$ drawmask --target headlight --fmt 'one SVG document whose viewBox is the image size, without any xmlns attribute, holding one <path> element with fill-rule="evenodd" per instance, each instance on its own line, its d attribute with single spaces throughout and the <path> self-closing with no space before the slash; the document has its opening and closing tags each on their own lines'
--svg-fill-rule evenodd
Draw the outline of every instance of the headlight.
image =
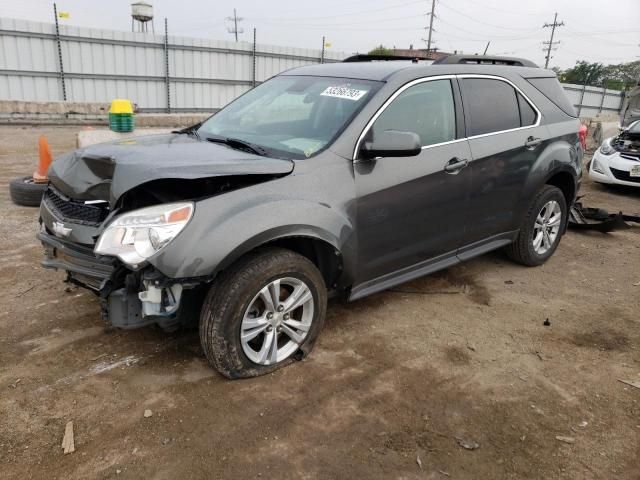
<svg viewBox="0 0 640 480">
<path fill-rule="evenodd" d="M 604 168 L 603 167 L 596 159 L 592 160 L 592 169 L 596 172 L 601 174 L 605 174 Z"/>
<path fill-rule="evenodd" d="M 159 251 L 178 235 L 187 224 L 193 214 L 194 206 L 192 202 L 164 204 L 132 211 L 116 217 L 107 227 L 99 238 L 94 250 L 96 254 L 116 256 L 125 263 L 132 266 L 136 266 Z"/>
<path fill-rule="evenodd" d="M 606 139 L 602 144 L 600 148 L 600 152 L 604 155 L 609 155 L 613 154 L 616 150 L 612 147 L 610 143 L 611 139 Z"/>
</svg>

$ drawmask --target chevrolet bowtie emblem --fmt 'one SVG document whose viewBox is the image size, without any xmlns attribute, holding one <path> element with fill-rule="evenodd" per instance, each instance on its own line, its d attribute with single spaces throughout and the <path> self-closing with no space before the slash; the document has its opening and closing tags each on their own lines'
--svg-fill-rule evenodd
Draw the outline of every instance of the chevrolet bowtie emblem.
<svg viewBox="0 0 640 480">
<path fill-rule="evenodd" d="M 65 237 L 65 238 L 69 236 L 72 230 L 73 229 L 65 227 L 63 223 L 55 221 L 53 223 L 53 231 L 55 235 L 61 237 Z"/>
</svg>

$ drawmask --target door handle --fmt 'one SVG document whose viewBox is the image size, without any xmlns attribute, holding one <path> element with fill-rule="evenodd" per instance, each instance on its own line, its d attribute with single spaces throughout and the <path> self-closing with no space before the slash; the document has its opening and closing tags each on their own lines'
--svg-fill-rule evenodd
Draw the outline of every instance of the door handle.
<svg viewBox="0 0 640 480">
<path fill-rule="evenodd" d="M 467 166 L 469 162 L 468 159 L 460 159 L 456 157 L 450 159 L 444 167 L 444 170 L 446 173 L 455 174 L 459 173 L 461 170 Z"/>
<path fill-rule="evenodd" d="M 542 143 L 543 140 L 540 138 L 534 138 L 533 136 L 529 136 L 526 141 L 524 146 L 531 150 L 535 149 L 538 145 Z"/>
</svg>

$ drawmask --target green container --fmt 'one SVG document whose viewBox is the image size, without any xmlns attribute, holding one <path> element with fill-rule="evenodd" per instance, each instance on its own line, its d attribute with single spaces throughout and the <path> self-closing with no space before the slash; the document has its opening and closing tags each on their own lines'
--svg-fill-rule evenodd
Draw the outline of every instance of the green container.
<svg viewBox="0 0 640 480">
<path fill-rule="evenodd" d="M 135 127 L 133 113 L 109 113 L 109 127 L 112 131 L 119 132 L 129 132 L 133 131 Z"/>
</svg>

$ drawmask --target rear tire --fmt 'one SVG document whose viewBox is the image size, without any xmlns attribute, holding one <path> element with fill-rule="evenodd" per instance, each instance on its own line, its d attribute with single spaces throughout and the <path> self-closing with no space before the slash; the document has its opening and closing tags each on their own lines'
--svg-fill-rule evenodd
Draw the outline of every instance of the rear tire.
<svg viewBox="0 0 640 480">
<path fill-rule="evenodd" d="M 200 340 L 207 359 L 218 372 L 230 379 L 253 377 L 269 373 L 307 355 L 311 350 L 324 323 L 326 313 L 327 293 L 322 275 L 310 260 L 294 252 L 279 248 L 266 248 L 249 255 L 232 266 L 215 281 L 203 303 L 200 319 Z M 261 332 L 252 337 L 257 330 Z M 297 297 L 302 303 L 297 304 Z"/>
<path fill-rule="evenodd" d="M 566 200 L 561 190 L 555 186 L 545 185 L 534 198 L 529 208 L 515 241 L 506 248 L 507 255 L 515 262 L 528 266 L 538 266 L 544 263 L 553 255 L 565 230 L 568 215 Z"/>
<path fill-rule="evenodd" d="M 48 185 L 47 183 L 35 183 L 31 176 L 12 179 L 9 185 L 10 197 L 15 204 L 22 206 L 39 207 L 44 193 Z"/>
</svg>

